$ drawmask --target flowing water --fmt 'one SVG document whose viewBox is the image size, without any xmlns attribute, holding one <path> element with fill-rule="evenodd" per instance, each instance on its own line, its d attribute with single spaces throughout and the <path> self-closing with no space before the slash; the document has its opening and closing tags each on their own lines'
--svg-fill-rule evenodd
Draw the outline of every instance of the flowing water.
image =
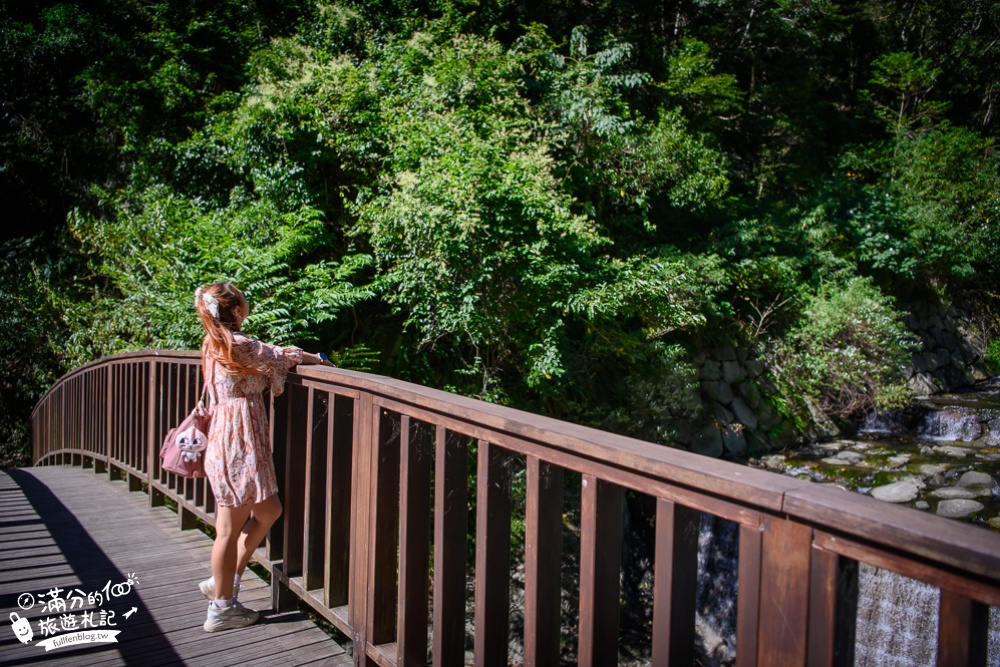
<svg viewBox="0 0 1000 667">
<path fill-rule="evenodd" d="M 906 409 L 870 415 L 851 439 L 814 444 L 793 454 L 763 457 L 762 466 L 819 483 L 836 485 L 975 525 L 984 530 L 1000 530 L 1000 400 L 1000 385 L 995 381 L 971 391 L 923 399 Z M 936 588 L 863 563 L 860 569 L 856 654 L 855 665 L 867 667 L 915 667 L 936 664 L 936 638 L 939 594 Z M 1000 665 L 1000 615 L 997 608 L 990 608 L 988 666 Z"/>
</svg>

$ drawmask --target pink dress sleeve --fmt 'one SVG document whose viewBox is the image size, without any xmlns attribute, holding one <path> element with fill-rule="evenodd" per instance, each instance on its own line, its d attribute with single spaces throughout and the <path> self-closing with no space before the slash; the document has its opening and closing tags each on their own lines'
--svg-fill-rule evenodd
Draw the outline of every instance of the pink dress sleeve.
<svg viewBox="0 0 1000 667">
<path fill-rule="evenodd" d="M 269 385 L 272 395 L 277 396 L 283 392 L 286 377 L 290 368 L 301 363 L 303 356 L 303 349 L 294 346 L 284 347 L 268 344 L 252 338 L 238 338 L 232 350 L 233 360 L 239 364 L 267 376 Z"/>
</svg>

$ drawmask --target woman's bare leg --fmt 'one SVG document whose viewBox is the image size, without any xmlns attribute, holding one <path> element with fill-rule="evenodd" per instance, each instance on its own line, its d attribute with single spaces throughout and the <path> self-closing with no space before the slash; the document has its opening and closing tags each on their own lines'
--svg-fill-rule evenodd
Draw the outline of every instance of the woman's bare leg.
<svg viewBox="0 0 1000 667">
<path fill-rule="evenodd" d="M 239 546 L 240 539 L 242 534 L 239 528 L 246 524 L 252 508 L 248 506 L 239 508 L 223 507 L 216 507 L 216 522 L 215 526 L 216 536 L 211 555 L 211 564 L 216 587 L 216 599 L 231 599 L 234 594 L 233 587 L 234 575 L 237 570 Z"/>
<path fill-rule="evenodd" d="M 235 573 L 242 576 L 255 550 L 262 542 L 268 531 L 281 514 L 282 506 L 278 497 L 274 494 L 263 501 L 252 506 L 252 512 L 249 518 L 245 523 L 239 536 L 237 562 Z"/>
</svg>

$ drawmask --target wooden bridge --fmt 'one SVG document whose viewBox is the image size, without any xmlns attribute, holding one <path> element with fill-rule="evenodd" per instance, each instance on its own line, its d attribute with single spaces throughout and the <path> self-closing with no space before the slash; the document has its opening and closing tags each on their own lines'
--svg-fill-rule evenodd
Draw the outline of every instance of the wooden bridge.
<svg viewBox="0 0 1000 667">
<path fill-rule="evenodd" d="M 743 666 L 853 665 L 860 561 L 939 587 L 939 619 L 936 658 L 939 667 L 986 664 L 988 607 L 1000 605 L 1000 535 L 855 494 L 380 377 L 338 369 L 299 366 L 282 396 L 271 400 L 270 421 L 285 512 L 256 559 L 270 572 L 270 590 L 251 586 L 268 600 L 276 618 L 302 604 L 347 636 L 351 656 L 302 628 L 287 634 L 275 622 L 236 631 L 258 659 L 298 664 L 290 651 L 301 640 L 308 660 L 405 667 L 420 665 L 558 665 L 567 653 L 560 573 L 564 556 L 579 558 L 572 659 L 582 666 L 618 665 L 623 502 L 626 492 L 643 495 L 655 505 L 655 549 L 650 636 L 652 665 L 693 665 L 698 520 L 704 512 L 739 525 L 736 664 Z M 89 512 L 114 522 L 120 507 L 129 508 L 110 539 L 145 553 L 138 591 L 155 582 L 166 596 L 185 595 L 208 570 L 204 554 L 182 574 L 175 566 L 164 580 L 156 576 L 158 549 L 148 549 L 136 525 L 175 523 L 168 551 L 183 550 L 199 520 L 212 524 L 213 497 L 205 480 L 183 480 L 159 470 L 157 451 L 164 434 L 191 409 L 201 384 L 198 354 L 191 352 L 142 352 L 104 358 L 73 371 L 51 388 L 33 414 L 34 457 L 37 464 L 73 464 L 123 480 L 112 492 L 76 482 L 78 475 L 35 469 L 11 473 L 3 499 L 18 485 L 29 498 L 46 486 L 83 525 Z M 182 642 L 190 641 L 201 622 L 196 603 L 188 621 L 175 614 L 159 636 L 150 625 L 141 640 L 185 660 L 169 629 L 190 623 Z M 579 548 L 571 555 L 563 540 L 566 508 L 578 517 Z M 512 603 L 512 557 L 523 558 L 523 602 Z M 83 538 L 55 543 L 72 564 L 76 549 L 105 550 Z M 127 665 L 132 638 L 125 625 L 118 646 Z M 523 646 L 523 657 L 508 654 L 512 631 Z M 123 566 L 106 565 L 113 578 L 128 575 Z M 5 581 L 3 612 L 14 607 Z M 4 635 L 0 647 L 24 649 Z M 48 523 L 46 505 L 32 504 Z M 268 643 L 276 633 L 284 639 L 281 645 Z M 44 589 L 41 578 L 27 588 Z"/>
</svg>

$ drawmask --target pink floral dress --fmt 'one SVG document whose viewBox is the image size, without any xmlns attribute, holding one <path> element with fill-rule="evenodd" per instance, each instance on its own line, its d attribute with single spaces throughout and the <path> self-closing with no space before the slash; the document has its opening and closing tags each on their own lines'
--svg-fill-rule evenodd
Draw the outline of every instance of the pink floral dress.
<svg viewBox="0 0 1000 667">
<path fill-rule="evenodd" d="M 278 492 L 267 419 L 267 407 L 262 396 L 263 389 L 269 386 L 273 396 L 282 394 L 288 369 L 302 362 L 303 351 L 299 348 L 269 345 L 235 331 L 232 359 L 242 367 L 254 370 L 252 374 L 230 375 L 223 366 L 213 360 L 209 360 L 216 400 L 205 456 L 205 467 L 218 507 L 242 507 L 259 503 Z"/>
</svg>

